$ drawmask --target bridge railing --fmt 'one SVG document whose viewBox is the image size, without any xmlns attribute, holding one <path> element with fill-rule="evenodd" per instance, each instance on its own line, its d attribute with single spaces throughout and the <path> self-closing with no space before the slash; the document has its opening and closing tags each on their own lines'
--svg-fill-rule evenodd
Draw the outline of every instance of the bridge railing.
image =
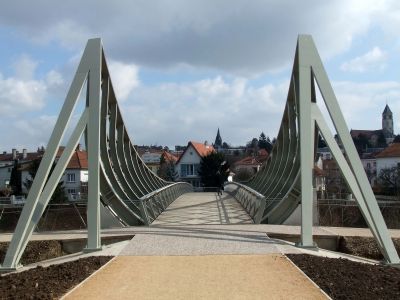
<svg viewBox="0 0 400 300">
<path fill-rule="evenodd" d="M 178 182 L 163 187 L 156 190 L 150 193 L 145 195 L 138 200 L 128 201 L 137 203 L 140 209 L 143 221 L 146 225 L 150 225 L 171 203 L 181 195 L 188 192 L 192 192 L 193 188 L 191 184 L 184 182 Z"/>
<path fill-rule="evenodd" d="M 259 224 L 262 218 L 264 210 L 265 210 L 266 200 L 265 196 L 245 185 L 235 182 L 229 182 L 224 185 L 226 192 L 232 195 L 235 199 L 239 201 L 244 208 L 253 220 L 255 224 Z"/>
</svg>

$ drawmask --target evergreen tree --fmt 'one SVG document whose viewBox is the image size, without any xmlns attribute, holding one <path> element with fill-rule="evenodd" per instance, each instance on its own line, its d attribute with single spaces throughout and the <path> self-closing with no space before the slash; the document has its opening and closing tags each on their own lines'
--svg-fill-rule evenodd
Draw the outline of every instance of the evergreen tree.
<svg viewBox="0 0 400 300">
<path fill-rule="evenodd" d="M 41 159 L 36 159 L 32 161 L 29 166 L 29 172 L 28 170 L 29 176 L 30 177 L 27 177 L 23 183 L 23 184 L 29 193 L 29 191 L 32 185 L 34 177 L 35 177 L 41 161 Z"/>
<path fill-rule="evenodd" d="M 271 142 L 269 137 L 265 136 L 266 135 L 262 132 L 260 135 L 258 142 L 258 146 L 260 149 L 264 149 L 268 151 L 268 153 L 270 153 L 272 149 L 273 146 Z"/>
<path fill-rule="evenodd" d="M 224 159 L 224 155 L 221 153 L 211 152 L 211 153 L 201 158 L 200 167 L 198 172 L 201 178 L 201 182 L 204 187 L 218 187 L 220 184 L 220 179 L 222 175 L 223 181 L 227 180 L 229 166 L 225 163 L 223 165 Z"/>
<path fill-rule="evenodd" d="M 13 168 L 10 175 L 10 186 L 12 190 L 12 193 L 17 196 L 22 194 L 22 188 L 21 172 L 19 169 L 20 165 L 18 161 L 18 159 L 17 158 L 14 162 Z"/>
<path fill-rule="evenodd" d="M 30 163 L 29 174 L 30 176 L 26 178 L 26 179 L 23 183 L 29 193 L 29 191 L 31 187 L 41 162 L 41 159 L 35 159 L 37 160 L 33 160 L 31 164 Z M 65 190 L 63 185 L 63 181 L 60 181 L 57 185 L 50 200 L 50 202 L 55 203 L 62 203 L 66 201 L 67 201 L 67 197 L 65 194 Z M 50 171 L 48 179 L 51 175 L 55 167 L 55 163 L 54 163 Z"/>
</svg>

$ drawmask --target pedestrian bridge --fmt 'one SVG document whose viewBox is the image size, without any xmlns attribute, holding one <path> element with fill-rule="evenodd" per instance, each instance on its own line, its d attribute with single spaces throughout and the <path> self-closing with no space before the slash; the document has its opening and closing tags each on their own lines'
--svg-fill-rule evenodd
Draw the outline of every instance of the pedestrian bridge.
<svg viewBox="0 0 400 300">
<path fill-rule="evenodd" d="M 88 153 L 88 169 L 89 173 L 87 217 L 88 237 L 86 252 L 101 250 L 100 225 L 104 220 L 113 226 L 129 226 L 159 224 L 185 224 L 200 222 L 211 224 L 237 224 L 249 222 L 275 224 L 283 224 L 297 208 L 301 208 L 301 247 L 314 247 L 312 227 L 313 223 L 313 167 L 316 156 L 315 150 L 317 138 L 320 133 L 329 147 L 377 242 L 386 260 L 391 263 L 399 263 L 399 259 L 358 155 L 331 85 L 311 36 L 299 35 L 288 94 L 277 139 L 267 162 L 252 179 L 244 184 L 232 182 L 225 185 L 230 196 L 225 194 L 220 198 L 212 194 L 192 194 L 193 189 L 190 184 L 182 182 L 167 182 L 150 171 L 140 158 L 127 131 L 113 87 L 106 59 L 100 39 L 92 39 L 88 42 L 34 180 L 1 269 L 16 269 L 29 240 L 66 168 L 71 157 L 83 135 Z M 86 90 L 86 106 L 66 145 L 65 149 L 51 172 L 61 142 L 69 126 L 82 91 Z M 341 143 L 340 148 L 317 103 L 317 86 Z M 232 197 L 240 203 L 244 210 L 239 205 Z"/>
</svg>

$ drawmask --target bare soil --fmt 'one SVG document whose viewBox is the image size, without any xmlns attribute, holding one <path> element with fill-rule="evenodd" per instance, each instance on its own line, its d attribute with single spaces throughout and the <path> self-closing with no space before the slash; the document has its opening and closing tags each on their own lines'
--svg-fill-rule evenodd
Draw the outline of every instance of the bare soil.
<svg viewBox="0 0 400 300">
<path fill-rule="evenodd" d="M 340 252 L 353 255 L 372 259 L 379 260 L 383 259 L 383 255 L 380 252 L 377 244 L 374 238 L 366 237 L 340 237 L 339 241 L 338 250 Z M 394 244 L 397 251 L 400 255 L 400 239 L 396 238 L 397 239 L 393 239 Z"/>
<path fill-rule="evenodd" d="M 334 299 L 400 299 L 400 269 L 384 266 L 362 264 L 343 259 L 336 259 L 324 258 L 306 255 L 288 255 L 289 258 L 329 295 Z M 15 273 L 0 277 L 0 299 L 52 299 L 60 297 L 108 261 L 112 257 L 92 257 L 76 261 L 44 268 L 40 267 L 19 273 Z M 23 265 L 64 255 L 59 241 L 30 241 L 21 261 Z M 347 253 L 380 260 L 381 256 L 375 242 L 372 238 L 348 237 L 343 237 L 340 242 L 341 251 Z M 0 261 L 3 260 L 8 243 L 0 243 Z M 399 249 L 400 240 L 396 239 L 395 243 Z"/>
<path fill-rule="evenodd" d="M 21 258 L 21 264 L 25 265 L 65 255 L 66 254 L 62 250 L 62 246 L 60 241 L 50 240 L 44 241 L 30 241 L 27 246 L 25 251 Z M 0 262 L 3 262 L 9 243 L 2 242 L 0 245 Z"/>
<path fill-rule="evenodd" d="M 99 256 L 80 259 L 79 260 L 51 266 L 45 268 L 39 267 L 18 273 L 7 274 L 0 277 L 0 299 L 55 299 L 59 298 L 65 294 L 112 258 L 111 256 Z"/>
<path fill-rule="evenodd" d="M 314 256 L 303 254 L 289 254 L 288 257 L 311 279 L 333 299 L 400 299 L 400 269 L 387 266 L 374 265 L 355 262 L 345 259 L 338 259 Z"/>
</svg>

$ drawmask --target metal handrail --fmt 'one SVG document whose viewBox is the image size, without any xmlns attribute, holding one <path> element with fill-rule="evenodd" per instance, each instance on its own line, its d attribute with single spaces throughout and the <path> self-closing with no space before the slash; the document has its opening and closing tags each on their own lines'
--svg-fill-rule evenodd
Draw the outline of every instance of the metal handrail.
<svg viewBox="0 0 400 300">
<path fill-rule="evenodd" d="M 262 218 L 265 208 L 266 204 L 266 200 L 265 196 L 253 189 L 247 186 L 240 183 L 234 182 L 229 182 L 224 184 L 225 187 L 232 185 L 238 188 L 236 192 L 232 192 L 226 191 L 229 193 L 237 200 L 239 201 L 247 212 L 253 219 L 254 223 L 258 224 L 261 222 Z"/>
<path fill-rule="evenodd" d="M 165 208 L 181 195 L 187 192 L 193 191 L 192 185 L 186 182 L 177 182 L 160 188 L 154 191 L 149 193 L 134 201 L 139 203 L 143 221 L 144 221 L 145 225 L 150 225 Z M 156 197 L 160 196 L 158 200 Z M 156 210 L 155 208 L 160 208 Z"/>
</svg>

